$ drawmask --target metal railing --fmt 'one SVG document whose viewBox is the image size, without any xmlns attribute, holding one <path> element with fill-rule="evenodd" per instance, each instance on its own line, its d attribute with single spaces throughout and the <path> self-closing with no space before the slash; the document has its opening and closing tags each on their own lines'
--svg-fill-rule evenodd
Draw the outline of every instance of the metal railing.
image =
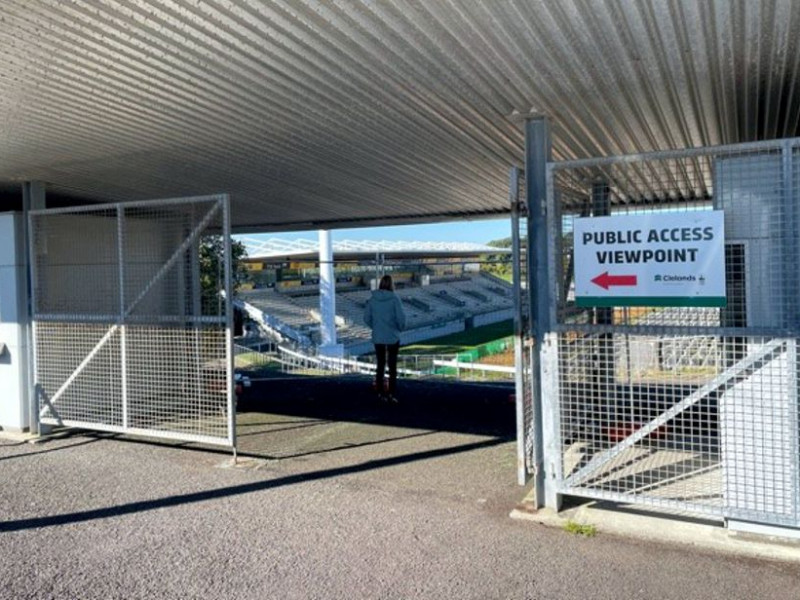
<svg viewBox="0 0 800 600">
<path fill-rule="evenodd" d="M 335 357 L 310 354 L 302 348 L 292 348 L 280 345 L 276 347 L 275 352 L 265 353 L 253 348 L 240 345 L 235 345 L 235 364 L 237 369 L 248 370 L 257 370 L 267 368 L 278 368 L 284 373 L 311 375 L 329 375 L 358 374 L 374 376 L 376 369 L 375 361 L 368 356 L 350 357 Z M 499 365 L 460 361 L 457 355 L 426 355 L 414 354 L 398 356 L 398 376 L 409 378 L 439 378 L 466 381 L 480 381 L 513 382 L 515 367 Z"/>
</svg>

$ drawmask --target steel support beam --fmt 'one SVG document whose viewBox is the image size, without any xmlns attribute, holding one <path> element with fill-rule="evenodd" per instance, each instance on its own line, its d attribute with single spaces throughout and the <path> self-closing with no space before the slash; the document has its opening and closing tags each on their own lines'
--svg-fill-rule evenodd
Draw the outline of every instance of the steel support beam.
<svg viewBox="0 0 800 600">
<path fill-rule="evenodd" d="M 553 411 L 557 398 L 548 397 L 543 393 L 542 376 L 542 358 L 545 335 L 552 330 L 550 319 L 553 296 L 550 288 L 547 196 L 547 164 L 551 159 L 551 143 L 548 119 L 542 117 L 527 120 L 525 124 L 525 164 L 528 241 L 527 247 L 528 289 L 530 308 L 530 334 L 534 344 L 531 367 L 534 434 L 534 474 L 537 506 L 545 505 L 555 510 L 560 509 L 560 498 L 556 490 L 557 474 L 555 470 L 556 461 L 545 455 L 544 449 L 551 445 L 554 429 L 552 421 Z M 543 415 L 548 415 L 548 423 L 543 422 Z"/>
</svg>

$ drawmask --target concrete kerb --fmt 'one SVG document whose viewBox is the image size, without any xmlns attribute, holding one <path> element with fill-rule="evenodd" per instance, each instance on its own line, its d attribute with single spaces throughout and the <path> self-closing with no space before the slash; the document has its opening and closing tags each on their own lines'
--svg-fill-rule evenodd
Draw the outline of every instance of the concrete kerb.
<svg viewBox="0 0 800 600">
<path fill-rule="evenodd" d="M 563 529 L 570 523 L 593 526 L 598 535 L 609 534 L 654 542 L 691 546 L 703 550 L 744 557 L 800 563 L 800 540 L 732 531 L 727 529 L 720 523 L 687 519 L 668 515 L 664 516 L 635 512 L 628 506 L 592 501 L 556 513 L 550 509 L 534 509 L 530 493 L 510 514 L 511 518 L 536 522 L 548 526 Z"/>
<path fill-rule="evenodd" d="M 17 431 L 5 429 L 0 429 L 0 444 L 4 443 L 27 443 L 36 445 L 46 443 L 51 441 L 70 438 L 86 434 L 87 430 L 75 428 L 61 427 L 51 427 L 47 426 L 42 428 L 42 433 L 34 431 Z M 96 435 L 102 435 L 113 437 L 117 434 L 92 431 Z"/>
<path fill-rule="evenodd" d="M 20 431 L 5 429 L 0 429 L 0 444 L 7 443 L 5 444 L 24 443 L 26 442 L 31 443 L 35 443 L 40 440 L 40 435 L 26 431 Z"/>
</svg>

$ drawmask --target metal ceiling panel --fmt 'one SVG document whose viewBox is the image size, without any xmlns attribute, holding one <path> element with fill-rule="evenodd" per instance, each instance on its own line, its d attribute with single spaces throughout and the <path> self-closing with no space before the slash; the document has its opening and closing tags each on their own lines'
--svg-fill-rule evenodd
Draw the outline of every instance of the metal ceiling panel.
<svg viewBox="0 0 800 600">
<path fill-rule="evenodd" d="M 224 192 L 232 195 L 234 227 L 241 231 L 347 225 L 490 215 L 507 211 L 507 168 L 522 162 L 523 138 L 519 115 L 544 114 L 552 119 L 555 158 L 564 159 L 732 143 L 799 135 L 800 3 L 790 0 L 507 0 L 501 1 L 455 0 L 236 0 L 4 0 L 0 6 L 0 188 L 9 189 L 28 179 L 45 180 L 51 190 L 91 200 L 120 201 Z"/>
</svg>

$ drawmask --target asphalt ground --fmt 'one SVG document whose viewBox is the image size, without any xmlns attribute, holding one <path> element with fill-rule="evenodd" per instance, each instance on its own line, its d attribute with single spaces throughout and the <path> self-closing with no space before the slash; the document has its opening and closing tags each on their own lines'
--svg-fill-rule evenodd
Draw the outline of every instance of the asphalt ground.
<svg viewBox="0 0 800 600">
<path fill-rule="evenodd" d="M 587 538 L 507 516 L 526 491 L 515 484 L 514 416 L 508 388 L 403 381 L 400 406 L 378 405 L 363 378 L 336 379 L 292 379 L 258 382 L 240 405 L 239 444 L 243 457 L 238 467 L 230 467 L 230 454 L 178 444 L 128 440 L 113 435 L 73 432 L 40 444 L 0 442 L 0 598 L 281 598 L 327 598 L 716 599 L 800 599 L 800 565 L 725 556 L 679 546 L 632 540 L 603 533 Z"/>
</svg>

